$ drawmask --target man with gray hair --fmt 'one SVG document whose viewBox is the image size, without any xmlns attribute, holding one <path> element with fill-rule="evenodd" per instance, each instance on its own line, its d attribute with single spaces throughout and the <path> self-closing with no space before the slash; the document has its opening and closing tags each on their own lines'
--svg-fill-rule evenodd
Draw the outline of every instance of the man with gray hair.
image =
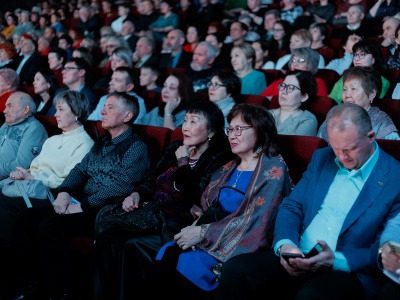
<svg viewBox="0 0 400 300">
<path fill-rule="evenodd" d="M 160 61 L 160 58 L 154 53 L 155 49 L 155 41 L 147 37 L 140 37 L 136 44 L 135 51 L 132 56 L 134 62 L 136 62 L 134 67 L 139 68 L 145 65 L 158 65 Z"/>
<path fill-rule="evenodd" d="M 195 93 L 196 92 L 207 92 L 207 83 L 210 81 L 212 73 L 214 72 L 214 68 L 212 67 L 216 54 L 216 48 L 206 41 L 201 41 L 198 45 L 194 51 L 192 61 L 190 65 L 190 68 L 187 72 L 188 77 L 192 80 Z"/>
<path fill-rule="evenodd" d="M 215 299 L 251 299 L 253 295 L 267 293 L 271 299 L 283 298 L 310 299 L 374 299 L 381 283 L 374 273 L 378 272 L 378 257 L 379 237 L 388 221 L 400 212 L 400 163 L 381 149 L 375 141 L 375 136 L 368 113 L 358 105 L 346 102 L 331 109 L 327 117 L 328 134 L 331 146 L 316 150 L 306 172 L 291 194 L 282 201 L 276 218 L 273 247 L 270 251 L 240 255 L 229 260 L 224 266 Z"/>
<path fill-rule="evenodd" d="M 8 98 L 4 112 L 5 118 L 5 122 L 0 128 L 0 179 L 4 179 L 8 177 L 12 171 L 15 171 L 17 166 L 28 169 L 32 160 L 40 153 L 43 144 L 48 136 L 46 131 L 42 124 L 34 118 L 36 111 L 36 106 L 31 96 L 25 93 L 17 91 Z"/>
</svg>

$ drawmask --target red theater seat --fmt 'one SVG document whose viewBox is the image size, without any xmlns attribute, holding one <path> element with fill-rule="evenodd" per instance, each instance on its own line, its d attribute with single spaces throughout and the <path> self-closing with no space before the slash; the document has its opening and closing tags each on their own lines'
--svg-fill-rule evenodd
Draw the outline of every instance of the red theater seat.
<svg viewBox="0 0 400 300">
<path fill-rule="evenodd" d="M 396 160 L 400 161 L 400 150 L 399 152 L 400 146 L 400 141 L 398 140 L 390 140 L 380 139 L 376 139 L 376 140 L 378 144 L 383 150 L 384 151 L 395 158 Z"/>
<path fill-rule="evenodd" d="M 147 112 L 149 112 L 160 104 L 161 100 L 161 94 L 154 91 L 139 90 L 135 92 L 137 93 L 136 94 L 143 98 L 144 100 Z"/>
<path fill-rule="evenodd" d="M 278 135 L 278 141 L 279 153 L 281 154 L 289 168 L 289 173 L 292 179 L 294 184 L 298 183 L 311 160 L 313 154 L 315 150 L 329 146 L 325 140 L 317 137 L 304 136 L 288 135 Z"/>
<path fill-rule="evenodd" d="M 45 128 L 47 132 L 49 137 L 62 133 L 60 132 L 62 131 L 58 128 L 56 119 L 54 116 L 50 116 L 37 114 L 36 116 L 35 116 L 38 121 L 42 123 L 42 124 Z"/>
</svg>

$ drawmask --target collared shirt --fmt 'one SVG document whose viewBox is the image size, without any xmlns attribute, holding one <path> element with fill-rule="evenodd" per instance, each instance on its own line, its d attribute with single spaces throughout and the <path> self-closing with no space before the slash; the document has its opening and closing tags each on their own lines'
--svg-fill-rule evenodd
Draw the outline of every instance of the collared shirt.
<svg viewBox="0 0 400 300">
<path fill-rule="evenodd" d="M 33 53 L 29 54 L 28 54 L 24 56 L 19 65 L 16 71 L 17 74 L 21 74 L 20 73 L 23 67 L 26 62 L 33 54 Z"/>
<path fill-rule="evenodd" d="M 344 220 L 358 197 L 364 185 L 372 172 L 379 157 L 379 147 L 375 141 L 373 144 L 375 151 L 359 170 L 348 170 L 336 157 L 335 161 L 339 168 L 334 179 L 320 208 L 314 218 L 304 232 L 300 239 L 299 246 L 300 250 L 304 253 L 309 252 L 319 239 L 326 242 L 330 248 L 334 251 L 335 258 L 333 268 L 335 270 L 350 271 L 346 258 L 341 252 L 336 251 L 337 242 Z M 292 241 L 284 239 L 278 242 L 274 248 L 275 252 L 284 244 L 291 244 L 296 245 Z"/>
<path fill-rule="evenodd" d="M 180 52 L 175 55 L 175 57 L 171 52 L 170 60 L 171 58 L 172 62 L 171 68 L 175 68 L 178 62 L 183 51 L 182 49 Z"/>
<path fill-rule="evenodd" d="M 350 29 L 348 30 L 353 31 L 359 29 L 361 25 L 361 23 L 357 25 L 352 27 L 353 26 L 347 25 L 347 29 Z"/>
<path fill-rule="evenodd" d="M 146 63 L 146 61 L 150 58 L 152 54 L 149 54 L 141 58 L 140 59 L 136 65 L 134 66 L 137 68 L 141 68 L 139 67 L 143 66 L 144 63 Z"/>
</svg>

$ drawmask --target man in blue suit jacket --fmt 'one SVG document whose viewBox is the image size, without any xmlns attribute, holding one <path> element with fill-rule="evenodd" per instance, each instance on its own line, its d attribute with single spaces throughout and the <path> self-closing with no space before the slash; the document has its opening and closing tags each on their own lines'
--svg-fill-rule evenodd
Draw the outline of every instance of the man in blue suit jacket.
<svg viewBox="0 0 400 300">
<path fill-rule="evenodd" d="M 346 103 L 331 109 L 327 117 L 328 133 L 331 147 L 316 151 L 311 162 L 301 180 L 290 195 L 284 199 L 279 209 L 276 221 L 273 246 L 274 250 L 238 256 L 227 262 L 224 266 L 216 299 L 251 299 L 262 294 L 264 299 L 284 299 L 288 298 L 303 299 L 370 299 L 376 296 L 379 286 L 377 261 L 378 257 L 379 237 L 386 223 L 400 212 L 400 163 L 380 149 L 374 140 L 375 136 L 367 112 L 356 104 Z M 321 252 L 310 258 L 304 257 L 317 243 L 322 247 Z M 283 253 L 297 254 L 301 257 L 284 259 Z"/>
</svg>

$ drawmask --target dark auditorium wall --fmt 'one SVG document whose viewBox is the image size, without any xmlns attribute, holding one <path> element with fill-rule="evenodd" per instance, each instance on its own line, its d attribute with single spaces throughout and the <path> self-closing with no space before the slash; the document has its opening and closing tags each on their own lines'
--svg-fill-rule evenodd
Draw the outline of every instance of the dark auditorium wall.
<svg viewBox="0 0 400 300">
<path fill-rule="evenodd" d="M 34 6 L 38 4 L 36 3 L 40 3 L 43 1 L 33 0 L 16 0 L 10 1 L 4 0 L 0 0 L 0 11 L 3 13 L 8 10 L 13 10 L 17 8 L 27 9 L 30 10 L 32 6 Z"/>
</svg>

